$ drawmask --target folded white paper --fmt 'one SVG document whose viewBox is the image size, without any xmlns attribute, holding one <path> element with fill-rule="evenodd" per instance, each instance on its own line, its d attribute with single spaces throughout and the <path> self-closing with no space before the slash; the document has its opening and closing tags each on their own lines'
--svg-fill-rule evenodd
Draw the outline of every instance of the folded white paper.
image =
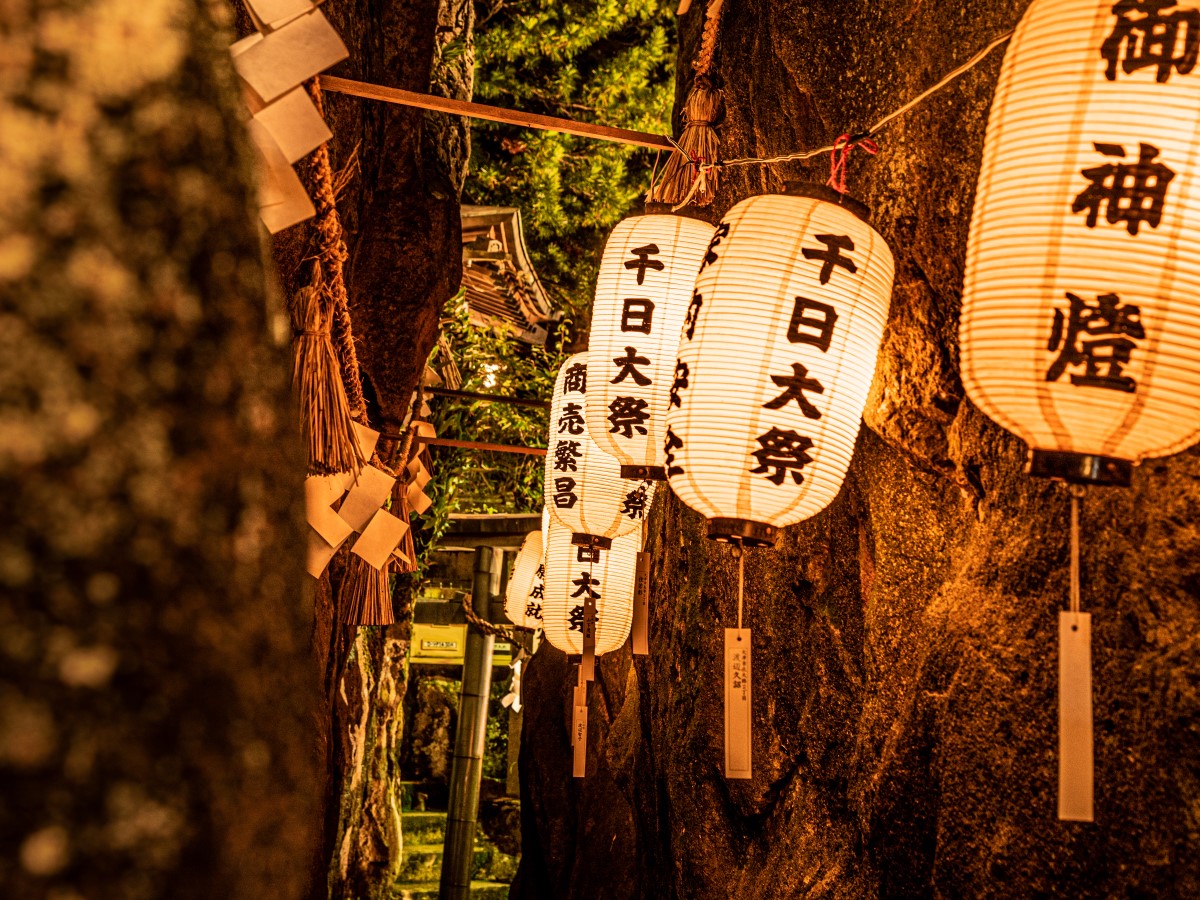
<svg viewBox="0 0 1200 900">
<path fill-rule="evenodd" d="M 356 531 L 362 531 L 387 499 L 391 491 L 395 479 L 373 466 L 366 466 L 360 473 L 357 482 L 350 490 L 339 511 L 339 515 Z"/>
<path fill-rule="evenodd" d="M 238 73 L 258 94 L 266 104 L 349 55 L 348 51 L 335 30 L 318 9 L 310 13 L 302 15 L 254 43 L 234 57 L 234 64 Z"/>
<path fill-rule="evenodd" d="M 409 525 L 385 510 L 379 510 L 352 546 L 351 551 L 361 557 L 376 569 L 382 569 L 408 529 Z"/>
<path fill-rule="evenodd" d="M 304 87 L 296 87 L 255 113 L 254 117 L 270 134 L 289 163 L 295 163 L 329 139 L 332 135 Z"/>
</svg>

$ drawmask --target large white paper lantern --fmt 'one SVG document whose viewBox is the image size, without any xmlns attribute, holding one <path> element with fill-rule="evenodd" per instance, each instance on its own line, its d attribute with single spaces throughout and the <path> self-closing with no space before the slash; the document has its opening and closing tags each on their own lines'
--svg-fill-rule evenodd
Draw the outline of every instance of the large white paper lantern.
<svg viewBox="0 0 1200 900">
<path fill-rule="evenodd" d="M 545 504 L 555 521 L 572 532 L 578 541 L 606 546 L 609 540 L 638 530 L 652 499 L 653 483 L 622 481 L 618 460 L 600 450 L 590 435 L 585 413 L 588 384 L 587 354 L 576 354 L 566 359 L 557 376 L 551 403 L 544 481 Z"/>
<path fill-rule="evenodd" d="M 635 530 L 613 540 L 610 549 L 573 545 L 571 530 L 552 522 L 548 530 L 546 546 L 546 575 L 542 625 L 546 639 L 554 646 L 569 654 L 583 653 L 584 604 L 587 591 L 594 595 L 596 606 L 596 656 L 619 649 L 627 640 L 632 624 L 636 559 L 641 543 L 641 529 Z"/>
<path fill-rule="evenodd" d="M 528 628 L 541 628 L 542 611 L 544 599 L 544 542 L 542 529 L 527 534 L 519 550 L 506 588 L 505 603 L 505 613 L 508 619 L 516 625 Z"/>
<path fill-rule="evenodd" d="M 1026 441 L 1031 449 L 1031 472 L 1074 480 L 1127 484 L 1134 461 L 1179 451 L 1200 438 L 1200 292 L 1200 71 L 1194 71 L 1200 39 L 1200 14 L 1191 7 L 1107 0 L 1034 0 L 1008 47 L 989 120 L 967 254 L 960 335 L 962 374 L 968 396 L 985 413 Z"/>
<path fill-rule="evenodd" d="M 823 187 L 806 186 L 784 195 L 756 196 L 734 206 L 719 225 L 697 280 L 680 345 L 668 413 L 665 460 L 671 487 L 683 502 L 709 519 L 709 537 L 753 544 L 773 544 L 776 529 L 815 515 L 837 495 L 851 459 L 888 311 L 893 279 L 893 257 L 883 238 L 866 223 L 863 205 Z"/>
<path fill-rule="evenodd" d="M 666 480 L 662 464 L 666 409 L 682 323 L 692 295 L 692 286 L 714 230 L 711 224 L 676 215 L 642 215 L 620 221 L 607 241 L 599 272 L 591 320 L 587 360 L 592 377 L 587 402 L 587 428 L 600 448 L 621 462 L 621 478 Z"/>
</svg>

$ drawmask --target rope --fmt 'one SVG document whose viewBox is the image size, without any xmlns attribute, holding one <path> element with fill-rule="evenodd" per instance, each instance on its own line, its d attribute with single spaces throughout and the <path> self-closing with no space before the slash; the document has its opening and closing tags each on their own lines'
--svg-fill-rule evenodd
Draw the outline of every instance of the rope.
<svg viewBox="0 0 1200 900">
<path fill-rule="evenodd" d="M 504 626 L 496 625 L 477 615 L 471 605 L 471 594 L 464 594 L 461 600 L 461 606 L 468 622 L 482 632 L 498 637 L 513 643 L 516 643 L 516 632 L 532 632 L 537 629 L 517 625 Z"/>
<path fill-rule="evenodd" d="M 738 629 L 742 631 L 743 623 L 744 576 L 745 562 L 745 550 L 739 545 L 738 557 L 739 561 L 738 603 Z"/>
<path fill-rule="evenodd" d="M 864 139 L 873 136 L 897 118 L 906 113 L 976 66 L 996 48 L 1010 39 L 1014 32 L 1010 30 L 1000 35 L 964 63 L 949 73 L 938 82 L 915 97 L 896 110 L 879 119 L 866 131 L 860 135 Z M 759 165 L 771 165 L 794 161 L 802 161 L 834 151 L 837 145 L 829 145 L 814 149 L 794 152 L 768 158 L 754 157 L 742 157 L 706 163 L 692 162 L 700 166 L 701 171 L 740 166 Z"/>
<path fill-rule="evenodd" d="M 711 78 L 720 24 L 720 18 L 724 0 L 712 0 L 707 8 L 700 49 L 693 63 L 693 68 L 696 74 L 698 82 L 703 81 L 703 86 L 708 88 Z"/>
<path fill-rule="evenodd" d="M 344 276 L 344 265 L 348 257 L 342 225 L 336 206 L 336 191 L 327 141 L 314 152 L 311 162 L 316 191 L 313 199 L 316 210 L 314 224 L 318 237 L 319 247 L 317 257 L 327 275 L 326 287 L 333 300 L 332 339 L 341 364 L 342 376 L 352 416 L 361 424 L 366 424 L 366 405 L 362 389 L 360 370 L 355 349 Z M 307 86 L 319 114 L 324 118 L 323 92 L 315 78 Z"/>
</svg>

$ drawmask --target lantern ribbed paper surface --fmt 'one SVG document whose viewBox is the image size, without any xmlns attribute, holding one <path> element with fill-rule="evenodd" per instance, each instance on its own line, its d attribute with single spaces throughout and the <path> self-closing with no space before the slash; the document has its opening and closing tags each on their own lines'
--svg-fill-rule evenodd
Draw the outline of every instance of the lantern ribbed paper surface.
<svg viewBox="0 0 1200 900">
<path fill-rule="evenodd" d="M 969 398 L 981 409 L 1036 450 L 1133 460 L 1176 452 L 1197 440 L 1200 425 L 1200 181 L 1196 178 L 1200 139 L 1200 70 L 1193 70 L 1200 33 L 1195 13 L 1185 8 L 1166 10 L 1160 4 L 1083 0 L 1034 0 L 1007 49 L 990 116 L 967 254 L 960 336 L 963 381 Z"/>
<path fill-rule="evenodd" d="M 695 294 L 685 321 L 667 419 L 666 466 L 672 489 L 683 502 L 708 518 L 782 526 L 803 520 L 821 510 L 836 496 L 850 462 L 887 315 L 893 278 L 893 256 L 883 239 L 850 209 L 819 198 L 825 191 L 808 188 L 815 196 L 756 196 L 734 206 L 719 225 L 695 286 Z M 738 533 L 731 523 L 710 523 L 712 537 Z M 771 542 L 770 527 L 745 532 Z"/>
<path fill-rule="evenodd" d="M 565 361 L 557 376 L 551 406 L 544 480 L 545 503 L 555 521 L 572 532 L 604 538 L 613 538 L 638 530 L 653 496 L 653 484 L 625 481 L 620 478 L 620 468 L 616 459 L 602 451 L 590 437 L 585 414 L 586 392 L 589 386 L 586 354 L 575 354 Z"/>
<path fill-rule="evenodd" d="M 587 428 L 600 448 L 620 461 L 624 478 L 644 478 L 648 474 L 661 480 L 665 415 L 682 322 L 692 296 L 692 287 L 714 229 L 700 220 L 671 215 L 646 215 L 627 218 L 616 226 L 607 242 L 599 271 L 589 335 L 588 365 L 593 374 L 587 401 Z"/>
<path fill-rule="evenodd" d="M 596 655 L 617 650 L 625 643 L 632 625 L 636 559 L 641 540 L 640 529 L 614 539 L 610 550 L 573 546 L 571 531 L 552 522 L 549 528 L 546 550 L 546 572 L 543 626 L 546 639 L 554 646 L 566 653 L 583 653 L 583 624 L 585 591 L 594 592 L 596 605 Z"/>
<path fill-rule="evenodd" d="M 527 534 L 520 548 L 506 588 L 505 613 L 508 619 L 518 626 L 530 628 L 541 628 L 541 618 L 544 595 L 544 557 L 543 532 L 539 530 Z"/>
</svg>

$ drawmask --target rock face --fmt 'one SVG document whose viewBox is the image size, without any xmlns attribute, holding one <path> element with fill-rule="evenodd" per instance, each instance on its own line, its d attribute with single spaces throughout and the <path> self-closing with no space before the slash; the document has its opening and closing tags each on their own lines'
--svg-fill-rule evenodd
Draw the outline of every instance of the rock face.
<svg viewBox="0 0 1200 900">
<path fill-rule="evenodd" d="M 957 326 L 965 244 L 987 113 L 1002 54 L 998 52 L 971 73 L 886 129 L 879 157 L 850 161 L 850 190 L 872 206 L 872 221 L 895 252 L 897 271 L 892 311 L 855 459 L 840 495 L 824 513 L 785 531 L 775 549 L 752 551 L 747 562 L 747 619 L 754 641 L 754 778 L 728 781 L 722 775 L 722 633 L 736 618 L 736 566 L 729 549 L 704 540 L 703 523 L 664 490 L 652 517 L 652 655 L 604 659 L 591 692 L 589 778 L 571 780 L 568 735 L 573 668 L 546 644 L 527 667 L 522 762 L 523 858 L 513 898 L 1045 897 L 1188 896 L 1200 895 L 1200 637 L 1200 450 L 1139 466 L 1131 489 L 1091 489 L 1083 507 L 1083 597 L 1093 617 L 1097 822 L 1083 825 L 1056 820 L 1057 613 L 1067 599 L 1067 493 L 1023 474 L 1024 446 L 965 402 L 957 370 Z M 1020 19 L 1024 1 L 950 4 L 739 1 L 727 4 L 719 52 L 727 112 L 720 132 L 724 156 L 768 156 L 826 144 L 898 107 Z M 781 189 L 784 179 L 826 180 L 828 161 L 724 172 L 713 217 L 750 193 Z M 682 99 L 703 11 L 697 3 L 682 21 Z"/>
<path fill-rule="evenodd" d="M 215 3 L 43 3 L 7 2 L 0 37 L 0 182 L 0 480 L 7 509 L 0 558 L 0 895 L 13 898 L 293 898 L 305 895 L 320 805 L 311 730 L 317 683 L 305 640 L 313 608 L 302 584 L 301 464 L 288 387 L 290 363 L 281 303 L 267 288 L 253 189 L 251 153 L 238 119 L 240 100 L 226 50 L 231 37 Z"/>
</svg>

